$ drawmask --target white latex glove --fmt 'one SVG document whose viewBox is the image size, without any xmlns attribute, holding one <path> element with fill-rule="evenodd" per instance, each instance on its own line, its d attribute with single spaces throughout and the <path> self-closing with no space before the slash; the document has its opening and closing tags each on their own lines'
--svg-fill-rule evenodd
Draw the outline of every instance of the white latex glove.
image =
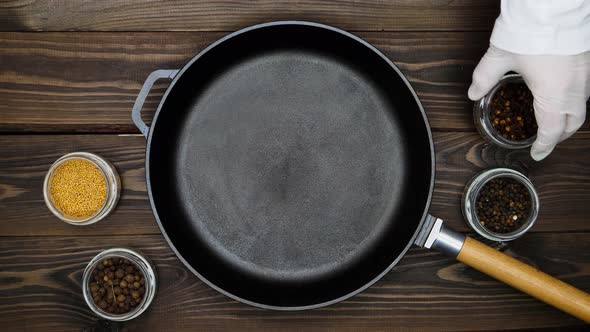
<svg viewBox="0 0 590 332">
<path fill-rule="evenodd" d="M 509 71 L 514 71 L 522 75 L 534 98 L 533 105 L 538 126 L 537 137 L 531 149 L 531 157 L 538 161 L 549 155 L 557 144 L 573 135 L 584 123 L 586 114 L 586 102 L 590 94 L 590 52 L 574 55 L 519 55 L 491 46 L 481 60 L 473 73 L 473 81 L 468 93 L 469 98 L 474 101 L 481 98 Z"/>
<path fill-rule="evenodd" d="M 584 123 L 586 111 L 586 101 L 590 94 L 590 0 L 501 0 L 501 13 L 495 23 L 490 40 L 491 45 L 473 73 L 473 81 L 468 93 L 470 99 L 477 100 L 486 94 L 507 71 L 514 71 L 522 75 L 534 98 L 533 104 L 538 127 L 537 138 L 531 149 L 531 156 L 536 160 L 544 159 L 554 148 L 556 144 L 571 136 Z"/>
</svg>

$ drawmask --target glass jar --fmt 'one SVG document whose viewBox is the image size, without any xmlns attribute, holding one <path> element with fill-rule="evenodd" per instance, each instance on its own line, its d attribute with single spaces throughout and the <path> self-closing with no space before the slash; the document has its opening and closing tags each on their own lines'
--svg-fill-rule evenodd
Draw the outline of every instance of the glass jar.
<svg viewBox="0 0 590 332">
<path fill-rule="evenodd" d="M 95 223 L 103 219 L 115 209 L 120 196 L 121 185 L 119 176 L 114 166 L 109 162 L 103 158 L 95 154 L 86 152 L 74 152 L 65 155 L 54 162 L 45 176 L 43 188 L 44 198 L 46 204 L 50 211 L 57 217 L 63 221 L 73 225 L 87 225 Z M 56 207 L 50 193 L 50 183 L 53 175 L 57 168 L 67 161 L 76 159 L 81 159 L 89 161 L 97 167 L 103 174 L 106 182 L 107 192 L 105 201 L 100 209 L 94 214 L 88 217 L 82 218 L 78 218 L 66 215 Z"/>
<path fill-rule="evenodd" d="M 502 87 L 510 83 L 524 83 L 523 78 L 518 74 L 508 74 L 503 77 L 484 97 L 474 103 L 474 111 L 473 113 L 475 126 L 484 139 L 498 146 L 509 149 L 519 149 L 528 147 L 532 145 L 536 138 L 536 135 L 520 141 L 506 139 L 493 128 L 490 118 L 492 100 L 495 93 Z"/>
<path fill-rule="evenodd" d="M 521 236 L 529 230 L 534 224 L 538 216 L 540 205 L 538 194 L 532 183 L 526 176 L 519 172 L 508 168 L 494 168 L 482 172 L 474 176 L 466 185 L 462 200 L 462 211 L 466 220 L 473 230 L 485 238 L 496 241 L 511 241 Z M 495 178 L 502 178 L 500 177 L 513 179 L 524 185 L 529 194 L 531 202 L 531 209 L 527 218 L 518 229 L 509 233 L 497 233 L 490 230 L 483 226 L 480 222 L 476 212 L 477 204 L 477 198 L 480 191 L 487 182 Z"/>
<path fill-rule="evenodd" d="M 103 251 L 93 258 L 88 264 L 84 271 L 82 281 L 83 296 L 90 309 L 97 315 L 105 319 L 113 321 L 126 321 L 137 317 L 143 313 L 149 306 L 153 300 L 157 289 L 157 276 L 155 268 L 149 259 L 136 250 L 128 248 L 112 248 Z M 95 304 L 91 294 L 90 283 L 94 269 L 105 259 L 115 257 L 125 258 L 135 265 L 142 272 L 145 282 L 145 291 L 143 295 L 143 300 L 134 309 L 127 313 L 123 314 L 112 314 L 102 310 Z"/>
</svg>

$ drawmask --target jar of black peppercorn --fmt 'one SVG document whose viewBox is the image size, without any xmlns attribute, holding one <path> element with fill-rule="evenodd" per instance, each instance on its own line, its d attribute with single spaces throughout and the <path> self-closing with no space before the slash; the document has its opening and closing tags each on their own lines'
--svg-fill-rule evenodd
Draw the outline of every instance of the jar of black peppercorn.
<svg viewBox="0 0 590 332">
<path fill-rule="evenodd" d="M 128 248 L 112 248 L 103 251 L 93 258 L 88 264 L 83 274 L 82 282 L 83 296 L 88 306 L 98 316 L 111 321 L 126 321 L 135 318 L 143 313 L 149 306 L 154 298 L 157 287 L 157 276 L 155 268 L 149 259 L 136 250 Z M 104 289 L 107 295 L 112 292 L 113 297 L 112 302 L 120 301 L 126 309 L 119 312 L 109 311 L 105 301 L 100 301 L 98 297 L 105 294 L 97 294 L 98 286 L 96 280 L 102 281 L 100 287 Z M 124 285 L 111 282 L 107 285 L 106 281 L 112 280 L 116 281 L 118 277 Z M 138 301 L 131 306 L 127 306 L 126 300 L 134 300 Z M 100 272 L 101 279 L 96 279 L 96 272 Z M 122 271 L 121 276 L 116 274 Z M 106 278 L 103 284 L 102 277 Z M 122 287 L 125 293 L 120 292 Z M 116 268 L 109 269 L 112 266 Z"/>
<path fill-rule="evenodd" d="M 464 191 L 462 202 L 462 212 L 467 222 L 477 233 L 485 238 L 496 241 L 511 241 L 523 235 L 533 226 L 539 213 L 540 205 L 538 193 L 530 180 L 520 172 L 507 168 L 495 168 L 486 170 L 474 176 L 467 184 Z"/>
<path fill-rule="evenodd" d="M 533 105 L 533 98 L 522 77 L 517 74 L 508 74 L 503 77 L 484 97 L 474 103 L 474 123 L 479 133 L 488 141 L 503 148 L 512 149 L 519 149 L 528 147 L 532 145 L 536 138 L 537 125 L 534 114 Z"/>
</svg>

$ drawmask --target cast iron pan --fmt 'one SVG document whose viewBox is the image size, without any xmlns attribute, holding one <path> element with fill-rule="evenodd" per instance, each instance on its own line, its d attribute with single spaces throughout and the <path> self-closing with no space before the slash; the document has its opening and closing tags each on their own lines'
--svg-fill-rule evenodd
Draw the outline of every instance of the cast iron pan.
<svg viewBox="0 0 590 332">
<path fill-rule="evenodd" d="M 434 218 L 427 216 L 434 180 L 434 154 L 430 129 L 418 98 L 403 75 L 384 55 L 360 38 L 333 27 L 308 22 L 273 22 L 244 29 L 223 38 L 200 53 L 181 70 L 159 70 L 150 75 L 134 107 L 134 121 L 147 138 L 146 176 L 150 199 L 158 224 L 174 251 L 190 270 L 215 289 L 242 302 L 266 308 L 295 310 L 320 307 L 345 299 L 368 287 L 391 269 L 415 241 L 422 246 L 433 229 L 441 229 Z M 149 129 L 141 120 L 140 110 L 150 87 L 159 78 L 173 78 Z"/>
</svg>

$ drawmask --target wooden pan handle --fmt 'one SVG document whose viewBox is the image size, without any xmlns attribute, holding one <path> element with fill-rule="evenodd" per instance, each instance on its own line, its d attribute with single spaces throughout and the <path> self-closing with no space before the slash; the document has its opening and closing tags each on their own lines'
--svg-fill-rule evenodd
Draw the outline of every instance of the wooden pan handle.
<svg viewBox="0 0 590 332">
<path fill-rule="evenodd" d="M 491 248 L 472 238 L 467 237 L 457 257 L 458 260 L 480 271 L 555 307 L 586 322 L 590 322 L 590 295 L 578 289 L 520 261 Z"/>
</svg>

